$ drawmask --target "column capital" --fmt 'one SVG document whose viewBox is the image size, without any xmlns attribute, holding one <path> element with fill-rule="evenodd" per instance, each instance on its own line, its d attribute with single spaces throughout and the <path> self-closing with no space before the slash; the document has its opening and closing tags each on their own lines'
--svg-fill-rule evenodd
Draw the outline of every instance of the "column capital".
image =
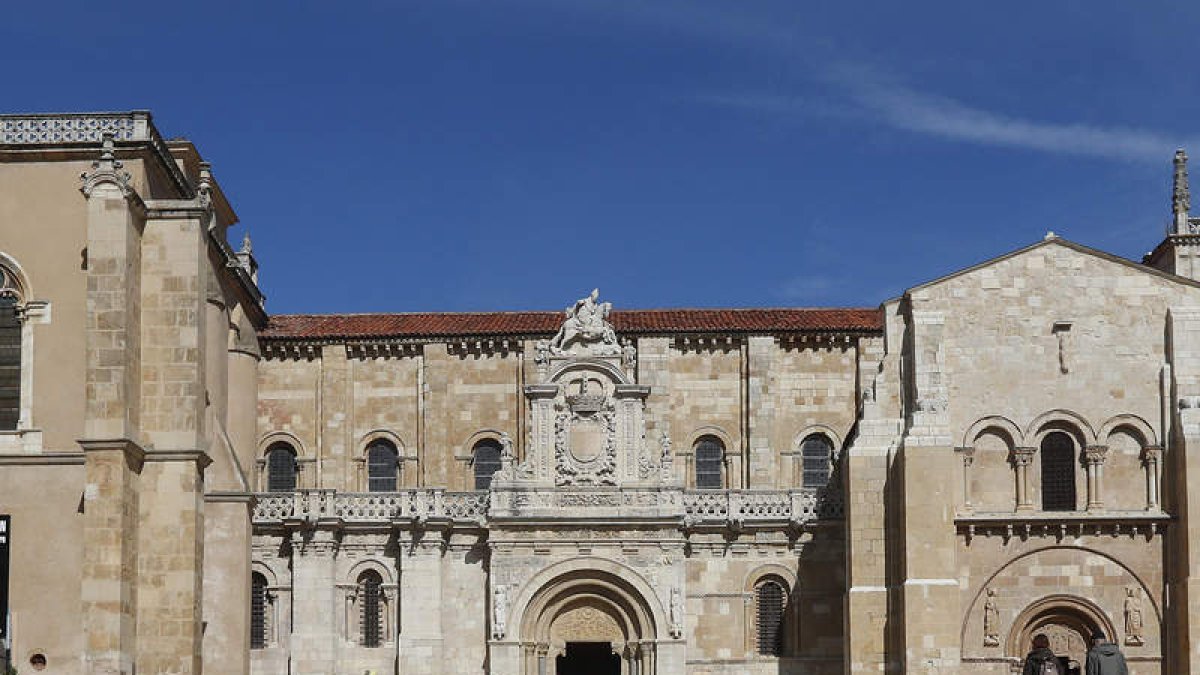
<svg viewBox="0 0 1200 675">
<path fill-rule="evenodd" d="M 1012 449 L 1010 460 L 1015 466 L 1026 466 L 1030 464 L 1034 455 L 1037 451 L 1037 447 L 1025 446 L 1017 446 Z"/>
<path fill-rule="evenodd" d="M 1108 446 L 1104 445 L 1088 445 L 1084 451 L 1085 460 L 1089 464 L 1096 465 L 1100 465 L 1104 463 L 1108 452 Z"/>
</svg>

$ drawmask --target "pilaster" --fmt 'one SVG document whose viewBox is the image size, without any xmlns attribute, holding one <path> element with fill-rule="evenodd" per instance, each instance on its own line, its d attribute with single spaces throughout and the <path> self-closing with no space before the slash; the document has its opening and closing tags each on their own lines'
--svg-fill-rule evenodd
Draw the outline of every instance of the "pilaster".
<svg viewBox="0 0 1200 675">
<path fill-rule="evenodd" d="M 777 463 L 776 452 L 772 447 L 776 414 L 772 388 L 772 371 L 777 350 L 776 339 L 772 336 L 750 336 L 748 340 L 747 361 L 747 373 L 749 424 L 748 473 L 750 482 L 747 488 L 771 488 L 776 486 Z"/>
<path fill-rule="evenodd" d="M 84 491 L 83 526 L 82 623 L 85 640 L 83 667 L 86 675 L 132 675 L 137 651 L 137 588 L 139 476 L 143 466 L 144 450 L 130 439 L 79 440 L 84 453 L 86 482 Z"/>
<path fill-rule="evenodd" d="M 1174 420 L 1172 442 L 1166 455 L 1169 470 L 1165 471 L 1164 498 L 1177 521 L 1169 531 L 1172 566 L 1166 571 L 1177 616 L 1174 626 L 1164 638 L 1164 648 L 1173 666 L 1169 672 L 1193 672 L 1200 664 L 1200 545 L 1200 492 L 1200 307 L 1171 307 L 1168 317 L 1168 356 L 1173 376 L 1172 391 Z"/>
<path fill-rule="evenodd" d="M 335 531 L 319 527 L 294 531 L 292 535 L 293 623 L 290 641 L 294 675 L 323 675 L 335 672 L 338 639 L 335 619 L 338 610 L 335 565 L 340 539 Z"/>
<path fill-rule="evenodd" d="M 444 638 L 442 622 L 443 614 L 442 580 L 443 550 L 440 537 L 435 541 L 423 540 L 434 535 L 418 533 L 418 540 L 400 542 L 404 553 L 401 560 L 400 616 L 400 675 L 413 675 L 436 672 L 443 661 L 443 646 Z M 481 597 L 486 589 L 480 588 Z M 454 607 L 455 612 L 463 610 Z"/>
<path fill-rule="evenodd" d="M 954 453 L 950 434 L 943 343 L 944 316 L 939 312 L 914 310 L 910 324 L 915 404 L 908 417 L 908 427 L 899 456 L 902 494 L 904 546 L 901 597 L 904 672 L 915 673 L 935 672 L 958 673 L 961 653 L 959 595 L 956 564 L 956 543 L 952 508 L 962 465 Z"/>
</svg>

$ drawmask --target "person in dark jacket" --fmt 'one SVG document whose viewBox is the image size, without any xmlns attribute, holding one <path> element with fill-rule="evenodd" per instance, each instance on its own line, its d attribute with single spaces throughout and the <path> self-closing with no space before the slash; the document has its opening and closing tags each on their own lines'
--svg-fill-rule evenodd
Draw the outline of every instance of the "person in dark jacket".
<svg viewBox="0 0 1200 675">
<path fill-rule="evenodd" d="M 1021 675 L 1043 675 L 1048 672 L 1047 663 L 1053 667 L 1053 671 L 1059 675 L 1065 675 L 1060 662 L 1050 647 L 1050 643 L 1047 635 L 1038 633 L 1032 640 L 1033 650 L 1027 655 Z"/>
<path fill-rule="evenodd" d="M 1086 660 L 1085 675 L 1129 675 L 1125 657 L 1116 644 L 1110 642 L 1102 631 L 1097 631 L 1092 636 L 1092 647 L 1089 651 Z"/>
</svg>

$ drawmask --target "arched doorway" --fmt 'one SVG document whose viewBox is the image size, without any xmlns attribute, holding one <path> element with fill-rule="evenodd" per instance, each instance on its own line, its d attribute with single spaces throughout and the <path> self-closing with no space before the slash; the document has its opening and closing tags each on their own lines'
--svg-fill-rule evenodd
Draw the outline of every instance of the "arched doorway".
<svg viewBox="0 0 1200 675">
<path fill-rule="evenodd" d="M 522 672 L 527 675 L 655 675 L 656 629 L 654 618 L 643 597 L 629 582 L 610 572 L 597 570 L 576 570 L 559 575 L 543 585 L 530 600 L 521 620 Z"/>
<path fill-rule="evenodd" d="M 1091 635 L 1099 630 L 1110 636 L 1115 635 L 1113 626 L 1104 612 L 1090 602 L 1078 597 L 1065 595 L 1054 595 L 1038 600 L 1025 609 L 1014 622 L 1007 646 L 1008 655 L 1022 659 L 1030 651 L 1034 635 L 1044 634 L 1049 638 L 1051 650 L 1058 656 L 1068 675 L 1082 675 Z"/>
</svg>

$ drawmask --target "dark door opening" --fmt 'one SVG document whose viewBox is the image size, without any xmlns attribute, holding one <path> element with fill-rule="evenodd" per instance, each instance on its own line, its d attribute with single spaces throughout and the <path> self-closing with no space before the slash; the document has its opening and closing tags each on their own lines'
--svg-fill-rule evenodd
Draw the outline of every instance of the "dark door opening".
<svg viewBox="0 0 1200 675">
<path fill-rule="evenodd" d="M 619 657 L 612 653 L 612 644 L 605 642 L 567 642 L 565 654 L 556 657 L 556 675 L 620 675 L 621 666 Z"/>
</svg>

